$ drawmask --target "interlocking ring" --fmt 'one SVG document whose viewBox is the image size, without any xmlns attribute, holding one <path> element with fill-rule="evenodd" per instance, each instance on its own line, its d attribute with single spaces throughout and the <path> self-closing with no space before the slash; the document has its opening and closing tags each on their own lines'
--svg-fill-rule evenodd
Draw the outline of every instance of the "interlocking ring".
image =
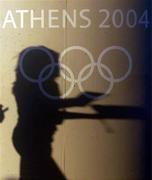
<svg viewBox="0 0 152 180">
<path fill-rule="evenodd" d="M 46 48 L 42 47 L 29 47 L 31 48 L 27 48 L 21 55 L 19 63 L 19 67 L 22 74 L 24 78 L 28 80 L 30 82 L 35 83 L 39 83 L 40 80 L 42 81 L 46 81 L 52 74 L 54 70 L 55 63 L 54 58 L 50 52 Z M 53 66 L 50 70 L 48 74 L 44 77 L 40 79 L 35 79 L 28 76 L 25 72 L 23 66 L 24 59 L 27 53 L 28 53 L 33 50 L 39 50 L 46 53 L 47 54 L 52 65 Z"/>
<path fill-rule="evenodd" d="M 67 53 L 73 50 L 79 50 L 83 52 L 88 55 L 89 58 L 91 62 L 82 69 L 78 75 L 78 78 L 76 79 L 74 79 L 74 84 L 75 82 L 78 86 L 81 92 L 85 94 L 84 95 L 89 98 L 95 99 L 99 99 L 103 98 L 108 95 L 111 91 L 113 87 L 114 83 L 113 79 L 113 75 L 109 68 L 102 64 L 101 63 L 100 67 L 102 66 L 103 69 L 107 71 L 110 77 L 111 81 L 109 85 L 108 90 L 103 94 L 105 95 L 98 96 L 94 96 L 88 93 L 84 93 L 84 88 L 83 90 L 82 83 L 82 82 L 87 80 L 92 74 L 95 68 L 99 63 L 95 63 L 94 59 L 92 55 L 86 48 L 79 46 L 71 46 L 73 47 L 69 47 L 62 52 L 60 58 L 60 62 L 62 62 L 62 60 L 66 53 Z M 64 79 L 72 83 L 73 83 L 73 79 L 70 79 L 61 69 L 61 74 Z M 84 72 L 89 68 L 90 68 L 90 70 L 86 76 L 83 76 Z M 72 73 L 72 70 L 71 72 L 70 68 L 68 72 Z"/>
<path fill-rule="evenodd" d="M 91 99 L 102 99 L 106 97 L 111 91 L 112 90 L 114 85 L 114 80 L 112 79 L 114 79 L 113 75 L 111 71 L 108 67 L 103 64 L 99 65 L 105 70 L 106 70 L 111 80 L 109 84 L 109 86 L 105 93 L 101 95 L 97 96 L 93 95 L 90 94 L 85 92 L 84 94 L 85 96 Z M 81 78 L 84 73 L 89 67 L 90 66 L 85 66 L 80 72 L 78 76 L 79 81 L 78 82 L 78 86 L 81 92 L 84 92 L 84 90 L 81 81 L 82 83 L 82 79 Z M 96 64 L 95 64 L 96 66 L 98 65 Z"/>
<path fill-rule="evenodd" d="M 79 50 L 83 52 L 88 55 L 89 58 L 91 62 L 90 63 L 91 65 L 89 73 L 85 76 L 87 77 L 85 77 L 81 80 L 83 81 L 89 78 L 93 72 L 94 70 L 95 65 L 93 56 L 92 55 L 86 48 L 79 46 L 71 46 L 73 47 L 69 47 L 62 52 L 59 59 L 59 61 L 62 65 L 62 60 L 66 53 L 67 54 L 69 52 L 73 50 Z M 61 74 L 64 79 L 70 82 L 72 82 L 72 80 L 67 76 L 66 75 L 61 69 Z M 78 77 L 77 79 L 74 79 L 75 83 L 78 83 L 79 81 Z"/>
<path fill-rule="evenodd" d="M 98 70 L 99 72 L 102 77 L 106 80 L 110 82 L 111 82 L 111 78 L 110 78 L 105 75 L 100 67 L 102 63 L 101 63 L 103 58 L 105 55 L 106 54 L 110 51 L 114 50 L 118 50 L 122 52 L 127 56 L 129 65 L 128 64 L 128 69 L 124 76 L 123 76 L 119 78 L 115 78 L 113 79 L 114 83 L 120 83 L 120 82 L 125 80 L 129 75 L 131 73 L 132 67 L 132 59 L 128 51 L 125 49 L 119 46 L 113 46 L 109 47 L 103 50 L 99 56 L 98 61 L 98 66 L 97 64 Z"/>
<path fill-rule="evenodd" d="M 42 71 L 40 73 L 39 78 L 40 80 L 38 82 L 39 87 L 41 91 L 47 98 L 55 100 L 59 100 L 58 99 L 67 97 L 72 91 L 74 87 L 75 83 L 74 82 L 74 75 L 72 71 L 71 71 L 69 67 L 63 64 L 60 64 L 61 69 L 62 68 L 69 72 L 72 80 L 71 83 L 70 87 L 69 88 L 66 92 L 66 93 L 60 96 L 53 96 L 46 92 L 43 86 L 43 82 L 45 81 L 41 81 L 42 78 L 44 74 L 47 70 L 52 68 L 52 64 L 47 65 L 43 70 L 42 68 Z M 58 66 L 59 66 L 59 64 L 54 64 L 53 67 Z"/>
<path fill-rule="evenodd" d="M 93 56 L 86 48 L 79 46 L 73 46 L 66 48 L 61 54 L 59 60 L 59 64 L 55 63 L 55 61 L 50 51 L 43 47 L 34 47 L 26 49 L 22 54 L 20 60 L 19 67 L 23 77 L 32 83 L 37 83 L 43 95 L 50 99 L 56 100 L 58 99 L 67 97 L 72 91 L 76 83 L 78 85 L 80 92 L 81 92 L 87 97 L 93 99 L 101 99 L 105 97 L 112 91 L 114 84 L 115 83 L 119 83 L 123 81 L 130 75 L 132 68 L 132 60 L 131 56 L 127 50 L 122 47 L 118 46 L 112 46 L 105 49 L 100 54 L 97 62 L 95 62 Z M 37 79 L 32 78 L 27 75 L 24 70 L 23 65 L 24 59 L 26 54 L 30 52 L 32 50 L 40 50 L 46 53 L 49 57 L 51 63 L 44 67 L 41 71 Z M 129 64 L 128 69 L 124 76 L 118 78 L 114 78 L 112 71 L 104 64 L 103 65 L 102 60 L 106 53 L 107 53 L 114 50 L 118 50 L 122 52 L 127 56 Z M 66 80 L 71 83 L 71 84 L 69 88 L 63 95 L 59 96 L 53 96 L 51 95 L 44 89 L 43 84 L 46 80 L 50 78 L 56 66 L 60 66 L 61 72 L 61 76 Z M 101 77 L 103 77 L 107 82 L 108 80 L 109 84 L 107 91 L 102 95 L 96 96 L 94 96 L 88 93 L 84 93 L 84 89 L 82 85 L 82 82 L 86 81 L 93 73 L 93 72 L 96 67 Z M 77 78 L 74 77 L 74 73 L 72 71 L 69 67 L 62 63 L 63 57 L 69 52 L 74 50 L 78 50 L 84 52 L 89 58 L 90 59 L 90 63 L 85 66 L 79 73 Z M 87 75 L 83 76 L 83 74 L 89 69 L 90 67 L 90 69 Z M 66 75 L 64 71 L 66 71 L 69 73 L 70 77 Z M 105 70 L 108 74 L 108 76 L 104 74 L 103 70 Z M 44 77 L 44 75 L 47 70 L 49 70 L 49 72 Z"/>
</svg>

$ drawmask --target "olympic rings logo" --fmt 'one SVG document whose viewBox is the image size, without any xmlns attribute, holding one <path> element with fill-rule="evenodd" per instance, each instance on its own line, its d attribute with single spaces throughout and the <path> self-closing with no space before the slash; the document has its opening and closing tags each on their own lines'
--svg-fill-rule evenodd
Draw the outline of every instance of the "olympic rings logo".
<svg viewBox="0 0 152 180">
<path fill-rule="evenodd" d="M 113 88 L 115 83 L 119 83 L 125 80 L 130 74 L 132 70 L 132 58 L 128 51 L 124 48 L 120 46 L 111 46 L 103 50 L 99 56 L 97 62 L 95 62 L 92 54 L 85 48 L 81 46 L 72 46 L 67 48 L 61 53 L 61 54 L 59 58 L 59 63 L 56 63 L 53 56 L 48 49 L 47 49 L 43 47 L 33 47 L 25 50 L 21 56 L 19 64 L 19 68 L 21 73 L 25 79 L 32 83 L 37 83 L 39 87 L 39 88 L 43 95 L 52 100 L 56 100 L 60 98 L 64 98 L 68 96 L 72 91 L 76 83 L 81 93 L 83 93 L 87 98 L 96 99 L 101 99 L 105 97 L 111 92 Z M 23 63 L 25 59 L 25 55 L 31 51 L 33 50 L 38 50 L 43 52 L 47 54 L 49 58 L 50 62 L 50 64 L 49 64 L 42 69 L 37 79 L 32 78 L 26 74 L 23 67 Z M 115 78 L 110 68 L 103 64 L 103 57 L 109 52 L 114 51 L 114 50 L 122 52 L 127 57 L 128 61 L 128 69 L 126 73 L 122 76 L 118 78 Z M 44 89 L 43 83 L 50 78 L 53 73 L 54 69 L 58 66 L 59 66 L 61 70 L 61 76 L 67 81 L 71 83 L 69 89 L 62 95 L 57 97 L 50 94 Z M 106 91 L 103 95 L 96 96 L 88 93 L 84 93 L 84 89 L 82 85 L 82 82 L 86 81 L 92 74 L 93 73 L 95 68 L 97 68 L 99 73 L 102 78 L 109 82 L 109 85 Z M 75 78 L 74 74 L 70 68 L 64 64 L 62 63 L 63 59 L 64 56 L 71 51 L 75 51 L 76 50 L 83 52 L 89 57 L 90 61 L 90 63 L 85 66 L 79 73 L 77 78 Z M 83 74 L 89 69 L 88 73 L 84 77 Z M 69 73 L 70 77 L 65 74 L 65 70 Z M 108 75 L 108 77 L 104 72 L 105 70 Z M 46 74 L 45 76 L 46 72 L 48 72 L 47 75 Z"/>
</svg>

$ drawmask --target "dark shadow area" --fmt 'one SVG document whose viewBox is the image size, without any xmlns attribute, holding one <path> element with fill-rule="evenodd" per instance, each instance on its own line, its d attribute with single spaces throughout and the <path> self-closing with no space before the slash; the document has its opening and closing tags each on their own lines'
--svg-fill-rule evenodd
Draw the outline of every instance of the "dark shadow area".
<svg viewBox="0 0 152 180">
<path fill-rule="evenodd" d="M 148 17 L 150 21 L 149 20 L 149 25 L 145 32 L 145 40 L 143 46 L 143 52 L 144 56 L 143 60 L 144 64 L 144 82 L 145 82 L 143 86 L 144 86 L 145 100 L 145 108 L 146 112 L 144 124 L 145 125 L 144 140 L 144 151 L 145 149 L 144 158 L 144 163 L 145 179 L 143 180 L 147 180 L 152 179 L 152 153 L 151 155 L 152 149 L 152 122 L 151 124 L 152 118 L 152 93 L 151 95 L 152 89 L 152 66 L 152 43 L 151 45 L 152 39 L 152 21 L 151 23 L 152 15 L 152 1 L 150 0 L 145 0 L 144 3 L 144 7 L 141 8 L 147 9 L 148 13 Z"/>
<path fill-rule="evenodd" d="M 7 109 L 9 108 L 4 108 L 3 105 L 0 104 L 0 123 L 2 123 L 4 121 L 5 115 L 4 113 L 9 110 Z"/>
<path fill-rule="evenodd" d="M 50 64 L 50 57 L 44 52 L 39 49 L 32 49 L 29 47 L 21 52 L 19 57 L 19 61 L 16 70 L 16 80 L 13 87 L 13 93 L 15 97 L 17 105 L 18 113 L 18 122 L 14 130 L 13 135 L 13 143 L 16 150 L 20 156 L 21 160 L 20 165 L 20 179 L 38 179 L 45 180 L 49 179 L 56 180 L 65 180 L 66 178 L 59 168 L 55 162 L 52 157 L 52 149 L 51 145 L 53 141 L 53 137 L 57 129 L 57 125 L 61 124 L 64 119 L 103 119 L 114 118 L 118 119 L 122 118 L 127 119 L 144 119 L 144 110 L 138 107 L 116 106 L 104 106 L 94 105 L 90 106 L 97 112 L 95 114 L 75 113 L 66 112 L 63 108 L 76 106 L 81 107 L 88 105 L 92 100 L 87 98 L 82 94 L 75 98 L 63 99 L 52 100 L 44 96 L 38 87 L 38 83 L 36 81 L 31 82 L 26 78 L 23 75 L 19 66 L 22 56 L 26 51 L 30 50 L 24 57 L 23 67 L 26 74 L 34 80 L 38 79 L 38 77 L 43 68 Z M 59 54 L 56 52 L 45 47 L 41 47 L 51 53 L 55 61 L 56 65 L 53 72 L 50 77 L 46 79 L 43 83 L 45 90 L 54 96 L 59 97 L 60 95 L 59 89 L 58 85 L 55 80 L 60 75 L 59 71 L 58 60 Z M 46 71 L 43 75 L 45 76 L 49 73 L 46 68 Z M 98 93 L 92 93 L 95 94 L 100 94 Z"/>
<path fill-rule="evenodd" d="M 97 112 L 96 114 L 92 114 L 78 113 L 71 113 L 61 112 L 63 118 L 64 117 L 66 119 L 74 119 L 78 118 L 79 119 L 83 118 L 92 119 L 110 119 L 108 120 L 112 119 L 131 120 L 138 120 L 145 119 L 145 112 L 144 108 L 139 107 L 123 106 L 114 106 L 108 105 L 110 106 L 98 105 L 92 105 L 91 107 Z"/>
<path fill-rule="evenodd" d="M 139 120 L 140 119 L 144 119 L 145 117 L 145 109 L 140 107 L 122 106 L 107 106 L 109 105 L 105 106 L 96 105 L 92 106 L 100 115 L 101 118 L 108 119 L 114 118 L 119 119 L 132 119 L 130 120 L 135 119 L 133 120 L 137 119 Z"/>
<path fill-rule="evenodd" d="M 65 99 L 51 100 L 44 96 L 38 87 L 37 83 L 30 82 L 24 77 L 22 72 L 19 66 L 22 56 L 24 52 L 29 50 L 32 48 L 26 48 L 20 55 L 18 64 L 16 70 L 16 81 L 13 87 L 13 93 L 15 97 L 17 103 L 18 113 L 18 122 L 14 130 L 13 135 L 13 143 L 16 150 L 20 156 L 21 160 L 20 169 L 20 179 L 46 179 L 61 180 L 66 179 L 54 161 L 51 156 L 52 151 L 51 144 L 53 141 L 53 135 L 57 129 L 57 125 L 63 123 L 63 118 L 62 114 L 59 110 L 66 107 L 79 106 L 84 106 L 91 101 L 83 96 L 83 94 L 78 97 L 70 99 Z M 23 67 L 26 74 L 34 79 L 38 78 L 38 76 L 43 68 L 50 63 L 50 57 L 45 52 L 38 49 L 33 50 L 29 51 L 24 58 Z M 44 86 L 47 92 L 54 96 L 60 96 L 58 85 L 55 80 L 59 75 L 59 66 L 56 65 L 54 70 L 50 77 L 44 82 Z M 44 47 L 40 47 L 50 52 L 53 57 L 56 64 L 58 64 L 58 53 L 55 52 Z"/>
</svg>

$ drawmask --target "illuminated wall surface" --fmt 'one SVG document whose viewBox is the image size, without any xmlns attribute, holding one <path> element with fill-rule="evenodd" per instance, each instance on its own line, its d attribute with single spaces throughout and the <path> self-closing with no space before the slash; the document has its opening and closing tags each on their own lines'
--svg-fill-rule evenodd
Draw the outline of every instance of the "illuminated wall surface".
<svg viewBox="0 0 152 180">
<path fill-rule="evenodd" d="M 5 180 L 23 178 L 39 179 L 96 180 L 129 180 L 150 179 L 147 173 L 148 169 L 147 164 L 148 154 L 147 150 L 148 144 L 147 136 L 149 119 L 147 113 L 149 93 L 148 84 L 150 62 L 149 51 L 149 37 L 150 21 L 149 2 L 136 0 L 129 1 L 115 0 L 73 0 L 27 1 L 23 0 L 19 1 L 4 1 L 0 0 L 0 102 L 3 106 L 1 110 L 0 138 L 0 179 Z M 2 110 L 8 107 L 3 118 Z"/>
</svg>

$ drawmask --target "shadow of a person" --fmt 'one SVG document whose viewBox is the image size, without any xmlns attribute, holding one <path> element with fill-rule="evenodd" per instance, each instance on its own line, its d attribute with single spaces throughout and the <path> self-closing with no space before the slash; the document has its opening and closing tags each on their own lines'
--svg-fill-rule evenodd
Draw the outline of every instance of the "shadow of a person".
<svg viewBox="0 0 152 180">
<path fill-rule="evenodd" d="M 65 177 L 51 156 L 52 151 L 51 144 L 53 141 L 53 136 L 57 128 L 57 125 L 62 123 L 63 119 L 64 118 L 60 112 L 60 108 L 76 106 L 84 106 L 91 101 L 82 95 L 76 98 L 66 99 L 51 100 L 44 96 L 38 87 L 36 83 L 32 83 L 27 80 L 23 75 L 20 69 L 19 61 L 16 69 L 16 80 L 13 87 L 13 93 L 15 97 L 17 105 L 18 111 L 18 122 L 14 130 L 13 135 L 13 143 L 16 150 L 20 156 L 21 160 L 20 167 L 20 179 L 42 179 L 65 180 Z M 36 79 L 41 71 L 46 65 L 50 64 L 50 60 L 48 55 L 44 52 L 39 49 L 41 46 L 37 49 L 30 49 L 30 47 L 24 50 L 20 53 L 19 60 L 20 61 L 22 56 L 25 51 L 31 50 L 24 56 L 25 61 L 23 62 L 24 70 L 28 75 L 34 79 Z M 44 86 L 46 90 L 55 96 L 60 96 L 58 85 L 55 80 L 59 75 L 59 67 L 55 65 L 55 68 L 50 78 L 44 82 Z M 58 63 L 58 53 L 45 47 L 42 47 L 51 53 L 55 61 Z"/>
<path fill-rule="evenodd" d="M 77 113 L 64 111 L 63 109 L 67 107 L 78 106 L 85 106 L 92 100 L 87 98 L 82 94 L 76 98 L 64 99 L 59 98 L 55 100 L 47 98 L 38 87 L 37 79 L 42 71 L 42 69 L 48 66 L 48 64 L 50 68 L 50 58 L 46 52 L 49 52 L 52 56 L 55 62 L 54 70 L 49 78 L 44 79 L 50 72 L 50 70 L 46 68 L 41 78 L 46 80 L 42 82 L 45 89 L 48 92 L 53 96 L 60 97 L 60 93 L 56 79 L 60 74 L 58 62 L 58 58 L 59 54 L 54 51 L 42 46 L 34 47 L 30 47 L 22 51 L 19 56 L 19 59 L 16 70 L 16 80 L 14 83 L 13 90 L 12 90 L 16 100 L 18 113 L 18 122 L 14 130 L 12 139 L 14 146 L 16 150 L 20 156 L 21 160 L 20 167 L 20 179 L 41 179 L 65 180 L 66 178 L 61 171 L 51 156 L 52 152 L 51 145 L 53 141 L 53 137 L 57 129 L 57 125 L 62 123 L 64 119 L 103 119 L 115 118 L 120 119 L 122 118 L 127 119 L 144 119 L 145 115 L 143 109 L 139 107 L 117 106 L 110 105 L 106 106 L 102 105 L 94 105 L 90 106 L 97 112 L 95 114 Z M 23 60 L 22 65 L 24 69 L 24 73 L 23 73 L 19 63 Z M 109 128 L 108 124 L 104 123 L 107 130 L 111 132 L 111 128 Z M 102 93 L 92 93 L 92 95 L 98 96 Z M 3 119 L 3 114 L 4 110 L 1 110 L 1 119 Z M 29 82 L 29 76 L 33 80 Z M 24 59 L 22 58 L 24 53 Z M 40 50 L 43 49 L 44 51 Z"/>
</svg>

